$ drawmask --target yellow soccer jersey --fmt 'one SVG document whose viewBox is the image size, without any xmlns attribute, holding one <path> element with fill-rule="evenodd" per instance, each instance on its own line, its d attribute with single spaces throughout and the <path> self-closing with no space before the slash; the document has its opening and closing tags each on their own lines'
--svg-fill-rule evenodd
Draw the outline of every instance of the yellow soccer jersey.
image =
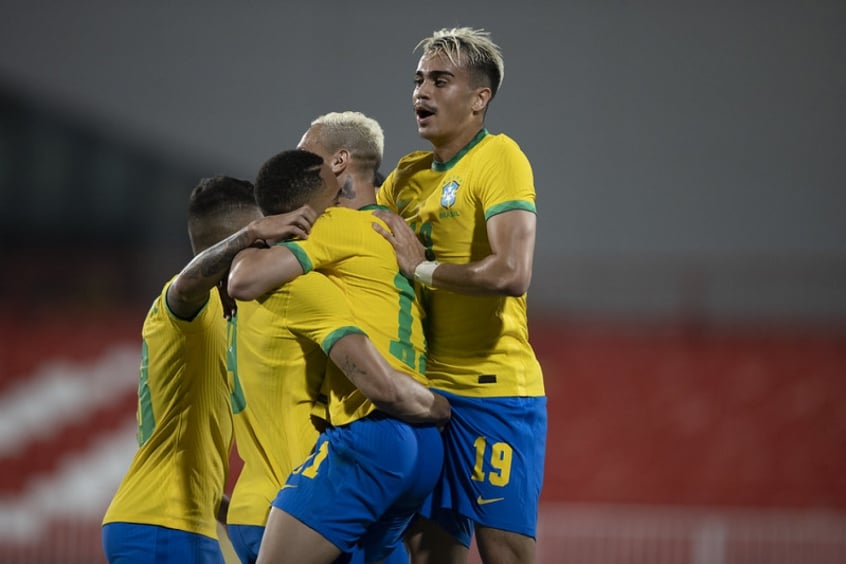
<svg viewBox="0 0 846 564">
<path fill-rule="evenodd" d="M 265 526 L 271 503 L 293 469 L 305 460 L 319 435 L 310 418 L 313 405 L 317 400 L 327 363 L 326 353 L 340 337 L 360 330 L 356 327 L 346 301 L 339 288 L 319 273 L 309 273 L 254 301 L 238 303 L 238 312 L 234 322 L 230 322 L 229 373 L 237 450 L 244 464 L 232 493 L 227 522 L 231 524 Z"/>
<path fill-rule="evenodd" d="M 421 321 L 422 311 L 409 281 L 399 272 L 394 252 L 391 245 L 371 227 L 374 222 L 384 224 L 369 211 L 336 207 L 328 209 L 314 224 L 307 240 L 282 243 L 295 253 L 305 273 L 316 270 L 325 274 L 342 289 L 357 322 L 380 352 L 394 368 L 407 373 L 422 383 L 429 385 L 424 375 L 426 370 L 425 339 Z M 338 373 L 329 370 L 326 377 L 331 379 L 329 406 L 330 419 L 333 425 L 340 426 L 367 415 L 375 408 L 347 379 Z"/>
<path fill-rule="evenodd" d="M 144 322 L 137 417 L 139 448 L 105 515 L 103 523 L 120 522 L 156 525 L 217 538 L 216 514 L 224 491 L 232 438 L 232 421 L 225 367 L 226 349 L 226 323 L 217 291 L 212 292 L 206 306 L 190 321 L 177 318 L 167 307 L 165 297 L 169 282 L 151 307 Z"/>
<path fill-rule="evenodd" d="M 517 144 L 504 134 L 492 135 L 483 129 L 471 143 L 446 163 L 435 162 L 432 152 L 416 152 L 402 158 L 378 191 L 377 198 L 380 203 L 403 217 L 440 262 L 461 264 L 481 260 L 491 252 L 487 237 L 486 221 L 494 215 L 513 210 L 535 211 L 535 192 L 531 166 Z M 425 310 L 428 350 L 427 375 L 433 387 L 461 395 L 480 397 L 544 396 L 542 371 L 527 337 L 526 297 L 474 296 L 436 289 L 421 289 L 421 299 Z"/>
</svg>

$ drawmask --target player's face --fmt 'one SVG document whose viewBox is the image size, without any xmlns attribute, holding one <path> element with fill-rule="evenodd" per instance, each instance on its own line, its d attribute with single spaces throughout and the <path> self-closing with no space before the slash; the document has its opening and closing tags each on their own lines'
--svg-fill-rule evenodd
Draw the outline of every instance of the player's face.
<svg viewBox="0 0 846 564">
<path fill-rule="evenodd" d="M 320 141 L 320 137 L 317 130 L 319 126 L 315 126 L 308 129 L 302 137 L 297 147 L 297 149 L 305 150 L 321 156 L 326 163 L 331 163 L 334 157 Z"/>
<path fill-rule="evenodd" d="M 315 211 L 320 215 L 326 208 L 337 205 L 340 194 L 340 188 L 337 178 L 325 160 L 321 166 L 321 170 L 320 174 L 323 181 L 323 186 L 320 192 L 311 204 Z"/>
<path fill-rule="evenodd" d="M 331 152 L 324 143 L 324 137 L 322 133 L 323 125 L 314 125 L 302 137 L 297 147 L 298 149 L 310 151 L 322 157 L 326 163 L 330 163 L 331 170 L 335 174 L 341 189 L 340 197 L 336 205 L 343 207 L 357 208 L 361 205 L 357 200 L 355 191 L 350 185 L 351 177 L 343 172 L 347 169 L 343 165 L 342 150 Z"/>
<path fill-rule="evenodd" d="M 479 127 L 479 116 L 474 113 L 474 103 L 477 103 L 479 89 L 471 88 L 469 72 L 466 68 L 453 64 L 445 54 L 437 53 L 433 55 L 425 55 L 420 59 L 415 76 L 415 87 L 413 91 L 413 101 L 419 135 L 430 142 L 436 147 L 444 145 L 457 138 L 466 136 L 469 128 L 474 135 Z"/>
</svg>

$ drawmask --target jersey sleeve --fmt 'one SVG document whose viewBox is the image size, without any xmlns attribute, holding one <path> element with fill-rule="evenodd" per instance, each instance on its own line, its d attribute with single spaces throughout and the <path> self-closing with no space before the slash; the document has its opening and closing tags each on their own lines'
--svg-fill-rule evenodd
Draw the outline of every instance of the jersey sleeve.
<svg viewBox="0 0 846 564">
<path fill-rule="evenodd" d="M 378 204 L 386 207 L 391 211 L 396 213 L 397 209 L 395 197 L 393 189 L 396 177 L 396 169 L 389 173 L 376 193 L 376 199 Z"/>
<path fill-rule="evenodd" d="M 518 145 L 508 138 L 491 147 L 489 164 L 483 170 L 480 186 L 480 197 L 486 220 L 500 213 L 515 210 L 523 210 L 536 213 L 535 202 L 536 198 L 532 168 L 527 158 Z"/>
<path fill-rule="evenodd" d="M 345 222 L 348 216 L 331 209 L 325 212 L 314 224 L 308 238 L 303 240 L 287 241 L 278 244 L 286 247 L 294 254 L 305 273 L 324 268 L 329 268 L 350 256 L 352 251 L 348 241 L 349 233 Z"/>
<path fill-rule="evenodd" d="M 366 334 L 356 323 L 344 294 L 338 287 L 322 274 L 313 271 L 307 275 L 301 276 L 291 282 L 290 290 L 292 299 L 286 315 L 291 331 L 319 345 L 327 355 L 336 341 L 346 335 L 357 333 Z"/>
<path fill-rule="evenodd" d="M 205 331 L 215 320 L 215 314 L 220 312 L 222 308 L 216 308 L 213 299 L 220 303 L 215 292 L 210 291 L 205 303 L 190 319 L 179 317 L 172 311 L 168 303 L 167 296 L 169 288 L 179 275 L 175 275 L 165 284 L 159 296 L 151 309 L 150 313 L 158 316 L 161 323 L 172 326 L 182 333 L 190 334 Z"/>
</svg>

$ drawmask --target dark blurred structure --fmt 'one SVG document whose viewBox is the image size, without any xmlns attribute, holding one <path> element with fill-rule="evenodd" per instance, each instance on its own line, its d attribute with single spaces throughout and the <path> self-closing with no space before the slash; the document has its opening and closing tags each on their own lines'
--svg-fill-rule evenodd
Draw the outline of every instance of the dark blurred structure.
<svg viewBox="0 0 846 564">
<path fill-rule="evenodd" d="M 54 109 L 44 101 L 22 95 L 10 87 L 0 85 L 0 233 L 5 271 L 0 287 L 6 307 L 32 309 L 138 307 L 169 272 L 181 266 L 190 254 L 185 221 L 188 195 L 199 178 L 214 169 L 197 165 L 120 137 L 113 132 L 100 131 L 82 118 Z"/>
</svg>

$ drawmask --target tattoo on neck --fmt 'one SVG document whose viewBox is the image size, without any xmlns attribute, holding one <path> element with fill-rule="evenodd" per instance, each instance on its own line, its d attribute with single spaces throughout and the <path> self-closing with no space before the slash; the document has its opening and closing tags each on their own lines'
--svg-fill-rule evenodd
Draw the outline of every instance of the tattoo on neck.
<svg viewBox="0 0 846 564">
<path fill-rule="evenodd" d="M 341 197 L 347 199 L 351 200 L 356 197 L 356 193 L 354 189 L 352 179 L 348 176 L 345 180 L 343 185 L 341 188 Z"/>
</svg>

